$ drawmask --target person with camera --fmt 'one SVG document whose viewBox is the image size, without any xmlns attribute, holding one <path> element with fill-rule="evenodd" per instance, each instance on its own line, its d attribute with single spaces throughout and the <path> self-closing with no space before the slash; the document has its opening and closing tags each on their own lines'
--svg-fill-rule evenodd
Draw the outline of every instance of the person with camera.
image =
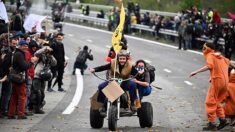
<svg viewBox="0 0 235 132">
<path fill-rule="evenodd" d="M 10 46 L 4 46 L 1 50 L 1 56 L 0 75 L 1 73 L 0 78 L 1 78 L 0 83 L 2 83 L 1 95 L 0 108 L 0 112 L 3 116 L 7 116 L 8 110 L 8 106 L 11 95 L 12 87 L 11 83 L 8 78 L 9 74 L 9 69 L 11 66 L 11 62 L 14 51 L 15 53 L 16 46 L 18 42 L 17 38 L 11 38 L 10 41 Z"/>
<path fill-rule="evenodd" d="M 50 69 L 51 66 L 56 66 L 57 62 L 56 60 L 51 53 L 52 51 L 52 49 L 48 46 L 46 46 L 35 52 L 37 53 L 33 54 L 39 58 L 39 59 L 37 63 L 36 63 L 34 67 L 35 69 L 35 73 L 33 83 L 33 89 L 32 93 L 36 95 L 36 99 L 34 100 L 35 104 L 34 110 L 36 114 L 42 114 L 46 113 L 42 110 L 44 103 L 45 105 L 44 101 L 45 95 L 44 90 L 45 92 L 46 81 L 48 81 L 52 79 L 52 73 Z M 41 73 L 44 72 L 44 74 Z"/>
<path fill-rule="evenodd" d="M 28 75 L 27 74 L 27 69 L 29 69 L 32 65 L 38 61 L 38 58 L 36 57 L 32 57 L 30 62 L 27 62 L 25 59 L 25 53 L 28 49 L 28 45 L 26 41 L 25 40 L 21 40 L 17 45 L 17 46 L 16 50 L 13 56 L 11 72 L 13 69 L 16 73 L 17 74 L 22 76 L 22 79 L 20 80 L 15 80 L 15 79 L 10 77 L 10 79 L 12 82 L 12 93 L 9 106 L 8 117 L 10 119 L 15 119 L 15 116 L 16 108 L 18 108 L 18 119 L 27 119 L 26 115 L 25 117 L 25 112 L 26 94 L 26 80 Z M 11 73 L 10 71 L 10 75 L 11 77 Z"/>
<path fill-rule="evenodd" d="M 87 65 L 86 63 L 87 59 L 91 60 L 91 61 L 93 60 L 93 56 L 90 48 L 89 52 L 88 50 L 88 46 L 85 45 L 83 48 L 83 50 L 79 51 L 79 53 L 77 57 L 76 56 L 76 60 L 74 64 L 73 75 L 75 75 L 75 72 L 76 68 L 80 69 L 81 73 L 81 75 L 84 75 L 84 71 L 87 69 Z"/>
</svg>

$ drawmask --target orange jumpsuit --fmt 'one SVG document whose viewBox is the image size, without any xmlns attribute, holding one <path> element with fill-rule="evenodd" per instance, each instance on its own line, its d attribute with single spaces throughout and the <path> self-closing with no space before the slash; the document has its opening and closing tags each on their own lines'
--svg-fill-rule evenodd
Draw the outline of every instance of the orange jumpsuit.
<svg viewBox="0 0 235 132">
<path fill-rule="evenodd" d="M 215 52 L 212 52 L 208 54 L 206 58 L 206 64 L 208 67 L 210 71 L 211 83 L 207 93 L 207 95 L 205 103 L 205 109 L 208 117 L 208 121 L 211 122 L 216 122 L 217 117 L 222 118 L 224 118 L 225 117 L 224 110 L 220 105 L 220 104 L 224 98 L 225 100 L 227 90 L 227 86 L 229 81 L 228 74 L 228 68 L 230 63 L 229 60 L 222 56 L 214 53 Z"/>
<path fill-rule="evenodd" d="M 226 104 L 224 108 L 225 114 L 226 116 L 230 116 L 235 115 L 235 73 L 231 73 L 229 80 L 228 88 L 227 91 L 227 95 L 225 101 L 224 101 Z"/>
</svg>

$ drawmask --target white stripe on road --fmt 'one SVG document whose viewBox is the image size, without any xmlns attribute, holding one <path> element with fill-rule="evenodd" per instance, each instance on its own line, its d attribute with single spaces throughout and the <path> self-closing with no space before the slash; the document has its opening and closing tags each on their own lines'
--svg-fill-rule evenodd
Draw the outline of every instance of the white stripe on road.
<svg viewBox="0 0 235 132">
<path fill-rule="evenodd" d="M 68 36 L 73 37 L 75 35 L 71 34 L 68 34 Z"/>
<path fill-rule="evenodd" d="M 65 61 L 68 61 L 69 59 L 66 55 L 65 57 Z"/>
<path fill-rule="evenodd" d="M 158 42 L 144 39 L 131 36 L 127 35 L 125 35 L 125 37 L 130 38 L 137 40 L 138 40 L 151 43 L 154 44 L 160 45 L 166 47 L 168 47 L 176 49 L 179 47 L 175 46 L 174 46 L 163 43 Z M 70 23 L 63 23 L 70 26 L 72 26 L 82 28 L 91 30 L 96 31 L 97 31 L 109 34 L 113 34 L 113 32 L 103 30 L 99 29 L 97 29 L 89 27 L 78 25 Z"/>
<path fill-rule="evenodd" d="M 94 42 L 93 41 L 89 39 L 85 40 L 90 43 Z"/>
<path fill-rule="evenodd" d="M 79 69 L 76 69 L 77 86 L 74 96 L 71 103 L 69 105 L 63 112 L 62 114 L 71 114 L 73 112 L 75 108 L 78 104 L 82 96 L 83 90 L 83 76 L 81 74 Z"/>
<path fill-rule="evenodd" d="M 192 83 L 188 81 L 184 81 L 184 83 L 186 83 L 188 85 L 192 86 L 193 84 Z"/>
<path fill-rule="evenodd" d="M 148 63 L 151 63 L 151 61 L 145 59 L 144 61 Z"/>
<path fill-rule="evenodd" d="M 110 49 L 112 47 L 110 45 L 106 45 L 106 48 Z"/>
<path fill-rule="evenodd" d="M 165 72 L 169 73 L 173 72 L 168 69 L 164 69 Z"/>
</svg>

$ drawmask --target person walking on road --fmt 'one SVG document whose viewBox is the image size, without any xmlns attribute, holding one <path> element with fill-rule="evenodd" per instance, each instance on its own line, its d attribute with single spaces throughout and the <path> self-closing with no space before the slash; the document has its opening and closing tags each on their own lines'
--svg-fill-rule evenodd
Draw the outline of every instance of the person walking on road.
<svg viewBox="0 0 235 132">
<path fill-rule="evenodd" d="M 226 96 L 227 88 L 229 80 L 228 75 L 228 70 L 229 66 L 235 67 L 234 66 L 227 58 L 223 57 L 220 53 L 216 52 L 215 53 L 215 48 L 213 44 L 211 44 L 205 43 L 203 47 L 203 54 L 206 60 L 206 65 L 199 69 L 191 73 L 190 77 L 194 76 L 200 72 L 204 72 L 208 70 L 210 71 L 210 86 L 208 90 L 205 102 L 205 109 L 207 114 L 208 122 L 207 126 L 202 129 L 206 131 L 211 130 L 219 130 L 225 127 L 228 123 L 226 119 L 225 118 L 225 114 L 223 109 L 221 105 L 221 103 Z M 218 117 L 220 122 L 219 126 L 216 126 L 216 121 Z"/>
<path fill-rule="evenodd" d="M 88 50 L 88 46 L 85 45 L 83 48 L 83 50 L 79 51 L 79 53 L 77 57 L 76 56 L 76 60 L 74 64 L 73 75 L 75 75 L 75 70 L 76 68 L 80 69 L 81 73 L 81 75 L 84 75 L 84 71 L 87 69 L 87 65 L 86 63 L 87 59 L 91 60 L 91 61 L 93 60 L 93 56 L 90 48 L 89 52 Z"/>
</svg>

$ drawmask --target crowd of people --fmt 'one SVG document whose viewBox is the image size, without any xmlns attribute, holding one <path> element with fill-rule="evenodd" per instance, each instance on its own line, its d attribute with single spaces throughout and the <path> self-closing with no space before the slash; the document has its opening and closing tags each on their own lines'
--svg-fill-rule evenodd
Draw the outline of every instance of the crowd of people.
<svg viewBox="0 0 235 132">
<path fill-rule="evenodd" d="M 49 93 L 54 91 L 52 84 L 52 80 L 55 79 L 54 84 L 58 84 L 57 90 L 60 92 L 64 92 L 63 84 L 62 79 L 63 81 L 64 68 L 66 67 L 67 63 L 65 59 L 65 53 L 63 41 L 64 35 L 60 30 L 55 30 L 51 33 L 47 35 L 47 32 L 37 32 L 36 25 L 32 27 L 31 31 L 26 31 L 23 26 L 24 22 L 24 13 L 17 10 L 11 16 L 8 24 L 1 20 L 0 45 L 0 68 L 0 81 L 1 85 L 0 106 L 0 118 L 16 119 L 16 114 L 18 119 L 27 119 L 27 116 L 30 116 L 34 114 L 44 114 L 45 112 L 43 109 L 46 103 L 45 98 L 45 88 Z"/>
<path fill-rule="evenodd" d="M 68 63 L 65 60 L 65 53 L 63 41 L 64 35 L 61 30 L 48 34 L 45 32 L 37 33 L 36 26 L 32 27 L 31 31 L 25 31 L 23 26 L 24 20 L 23 14 L 17 11 L 11 16 L 10 25 L 5 25 L 4 19 L 0 21 L 1 27 L 7 26 L 8 28 L 1 28 L 0 37 L 0 83 L 2 83 L 0 105 L 0 118 L 6 117 L 9 119 L 18 119 L 28 119 L 26 117 L 34 114 L 45 114 L 43 108 L 45 104 L 45 94 L 46 82 L 48 82 L 47 89 L 48 92 L 53 92 L 52 79 L 56 78 L 55 82 L 58 83 L 58 92 L 64 92 L 63 83 L 63 79 L 64 69 Z M 141 17 L 139 4 L 134 5 L 130 4 L 127 15 L 131 15 L 130 19 L 125 19 L 135 24 L 141 24 L 151 26 L 156 29 L 156 35 L 160 35 L 157 30 L 161 28 L 165 28 L 179 31 L 180 38 L 179 39 L 184 45 L 184 49 L 200 48 L 193 44 L 193 34 L 201 36 L 199 33 L 206 34 L 210 32 L 209 36 L 214 37 L 214 44 L 203 44 L 203 54 L 206 60 L 206 65 L 190 74 L 190 76 L 194 76 L 199 73 L 209 70 L 211 73 L 211 84 L 207 94 L 205 105 L 208 119 L 208 125 L 202 129 L 207 130 L 219 130 L 225 127 L 228 123 L 226 117 L 231 118 L 231 125 L 235 125 L 234 91 L 234 70 L 229 74 L 229 66 L 235 67 L 229 60 L 231 56 L 225 53 L 226 58 L 221 55 L 221 53 L 217 52 L 218 48 L 217 42 L 220 35 L 216 35 L 221 33 L 225 39 L 225 50 L 233 52 L 234 36 L 234 28 L 233 23 L 222 23 L 217 10 L 209 10 L 201 13 L 193 6 L 191 12 L 181 14 L 172 19 L 175 22 L 170 24 L 170 19 L 160 16 L 150 17 L 151 15 L 147 13 Z M 151 84 L 153 80 L 151 75 L 147 68 L 147 63 L 143 60 L 138 60 L 133 66 L 130 54 L 127 50 L 127 42 L 123 35 L 121 42 L 123 48 L 117 53 L 113 53 L 114 49 L 110 50 L 108 57 L 111 57 L 108 64 L 89 69 L 92 73 L 106 70 L 110 70 L 110 76 L 113 77 L 114 75 L 119 78 L 126 79 L 133 75 L 135 78 L 122 83 L 120 87 L 129 92 L 130 100 L 128 110 L 134 111 L 140 107 L 138 101 L 142 100 L 143 96 L 148 96 L 152 90 Z M 88 51 L 88 46 L 84 46 L 77 56 L 74 66 L 73 75 L 76 68 L 80 68 L 82 76 L 87 66 L 85 64 L 87 59 L 93 60 L 92 50 Z M 105 81 L 98 86 L 98 95 L 97 102 L 105 103 L 105 97 L 101 90 L 105 88 L 109 82 Z M 111 23 L 111 29 L 119 24 L 119 12 L 116 17 L 108 16 L 112 19 L 118 20 L 116 24 Z M 217 127 L 216 120 L 219 117 L 220 124 Z M 113 59 L 117 55 L 117 64 Z M 129 31 L 125 25 L 124 32 Z M 191 32 L 191 36 L 187 36 L 187 32 Z M 225 107 L 222 107 L 222 103 L 226 103 Z M 226 48 L 226 44 L 231 47 Z"/>
<path fill-rule="evenodd" d="M 126 34 L 131 33 L 136 33 L 137 29 L 131 27 L 131 25 L 139 24 L 148 26 L 155 31 L 152 35 L 157 39 L 162 36 L 164 36 L 169 39 L 175 40 L 175 37 L 167 35 L 161 35 L 159 32 L 160 29 L 167 29 L 179 32 L 178 33 L 179 49 L 183 48 L 184 50 L 189 49 L 201 49 L 204 42 L 197 40 L 197 38 L 211 39 L 217 50 L 223 51 L 225 56 L 230 59 L 231 59 L 232 54 L 235 49 L 235 22 L 231 20 L 229 21 L 223 21 L 220 16 L 218 10 L 210 8 L 206 9 L 198 10 L 197 6 L 192 6 L 190 9 L 179 12 L 176 16 L 172 17 L 168 17 L 162 16 L 158 14 L 153 14 L 149 12 L 143 13 L 140 12 L 140 7 L 137 3 L 129 2 L 127 7 L 126 14 L 124 31 Z M 108 12 L 106 14 L 109 21 L 108 28 L 110 31 L 115 29 L 119 23 L 119 15 L 120 9 L 116 7 L 112 9 Z M 223 38 L 225 43 L 224 48 L 218 42 L 220 38 Z M 101 14 L 103 13 L 98 13 Z"/>
</svg>

